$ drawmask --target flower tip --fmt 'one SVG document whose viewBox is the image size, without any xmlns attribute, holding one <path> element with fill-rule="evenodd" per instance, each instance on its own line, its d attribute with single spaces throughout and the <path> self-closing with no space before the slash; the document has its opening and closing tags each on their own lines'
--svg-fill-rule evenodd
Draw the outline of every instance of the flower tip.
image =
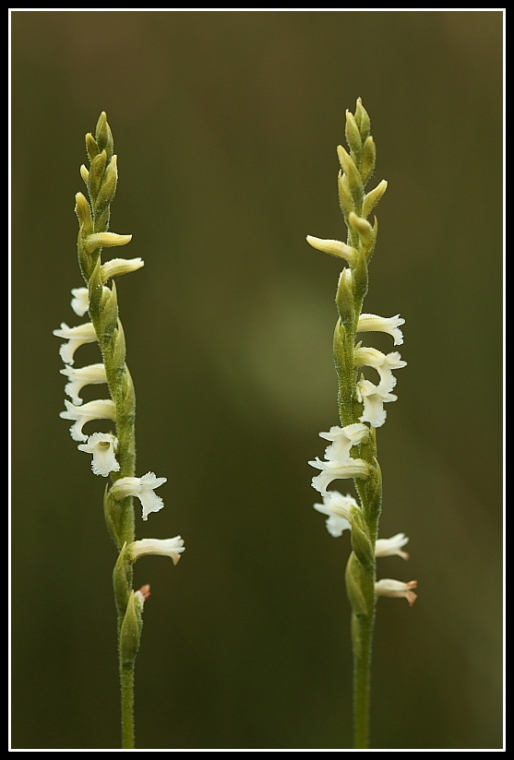
<svg viewBox="0 0 514 760">
<path fill-rule="evenodd" d="M 151 588 L 149 584 L 144 584 L 139 590 L 139 591 L 145 602 L 151 595 Z"/>
</svg>

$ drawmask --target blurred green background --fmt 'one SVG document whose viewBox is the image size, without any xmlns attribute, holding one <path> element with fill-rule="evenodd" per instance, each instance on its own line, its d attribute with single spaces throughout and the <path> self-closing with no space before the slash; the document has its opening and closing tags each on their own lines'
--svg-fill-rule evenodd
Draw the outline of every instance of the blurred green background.
<svg viewBox="0 0 514 760">
<path fill-rule="evenodd" d="M 419 600 L 411 610 L 404 600 L 379 599 L 371 698 L 373 748 L 501 748 L 502 731 L 502 12 L 236 11 L 12 12 L 12 24 L 12 742 L 14 749 L 119 747 L 118 684 L 111 572 L 116 555 L 102 519 L 103 480 L 91 475 L 90 458 L 77 450 L 62 419 L 64 378 L 53 328 L 82 321 L 70 311 L 70 289 L 81 285 L 76 258 L 74 194 L 83 187 L 78 168 L 85 160 L 84 137 L 105 109 L 114 134 L 120 177 L 111 230 L 134 235 L 123 255 L 144 257 L 145 269 L 119 280 L 119 303 L 138 400 L 138 475 L 151 470 L 169 481 L 159 490 L 167 508 L 137 524 L 138 538 L 183 535 L 187 549 L 177 569 L 164 557 L 145 558 L 136 566 L 136 581 L 152 584 L 136 677 L 136 745 L 141 748 L 329 749 L 351 747 L 351 656 L 344 572 L 350 537 L 331 538 L 311 504 L 319 499 L 309 483 L 315 472 L 306 462 L 325 450 L 318 433 L 337 423 L 336 380 L 331 354 L 339 262 L 308 247 L 305 235 L 345 239 L 337 198 L 337 145 L 344 141 L 344 115 L 360 95 L 370 115 L 379 158 L 373 184 L 386 177 L 390 186 L 377 211 L 381 227 L 365 311 L 405 317 L 402 357 L 407 360 L 378 443 L 385 484 L 381 536 L 403 531 L 410 537 L 408 565 L 397 557 L 379 560 L 379 576 L 419 581 Z M 77 352 L 77 366 L 99 360 L 94 345 Z M 385 335 L 368 334 L 365 344 L 393 350 Z M 334 483 L 345 494 L 352 484 Z"/>
</svg>

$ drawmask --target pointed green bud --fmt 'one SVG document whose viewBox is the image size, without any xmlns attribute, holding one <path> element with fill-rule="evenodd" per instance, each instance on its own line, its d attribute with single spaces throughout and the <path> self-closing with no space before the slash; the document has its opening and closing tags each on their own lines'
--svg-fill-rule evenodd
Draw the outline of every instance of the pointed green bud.
<svg viewBox="0 0 514 760">
<path fill-rule="evenodd" d="M 98 144 L 100 151 L 105 150 L 109 160 L 113 154 L 114 145 L 112 132 L 108 123 L 106 113 L 102 112 L 97 123 L 96 130 L 96 141 Z"/>
<path fill-rule="evenodd" d="M 346 120 L 345 135 L 347 143 L 358 164 L 360 163 L 362 147 L 362 141 L 358 126 L 352 113 L 348 109 L 346 112 Z"/>
<path fill-rule="evenodd" d="M 353 274 L 349 268 L 344 268 L 341 273 L 338 284 L 336 296 L 336 303 L 342 324 L 349 329 L 353 329 L 355 318 L 355 300 L 353 284 Z"/>
<path fill-rule="evenodd" d="M 343 372 L 346 365 L 345 349 L 346 329 L 339 318 L 335 327 L 333 339 L 333 353 L 334 361 L 338 375 Z"/>
<path fill-rule="evenodd" d="M 104 149 L 100 154 L 95 157 L 91 163 L 88 180 L 88 189 L 94 205 L 96 204 L 96 198 L 102 182 L 107 162 L 107 155 Z"/>
<path fill-rule="evenodd" d="M 104 515 L 108 531 L 115 544 L 118 549 L 120 548 L 120 539 L 122 516 L 122 502 L 116 500 L 110 495 L 109 484 L 107 484 L 105 488 L 103 501 L 104 511 Z"/>
<path fill-rule="evenodd" d="M 128 605 L 130 593 L 131 573 L 132 563 L 131 563 L 129 547 L 125 541 L 121 550 L 113 570 L 113 584 L 115 600 L 117 609 L 125 609 Z"/>
<path fill-rule="evenodd" d="M 352 548 L 362 566 L 366 568 L 372 568 L 374 564 L 374 550 L 367 532 L 361 515 L 353 514 L 351 523 L 352 527 L 351 536 Z"/>
<path fill-rule="evenodd" d="M 338 146 L 337 150 L 340 163 L 343 170 L 347 177 L 348 185 L 356 210 L 360 210 L 362 206 L 364 191 L 363 183 L 361 175 L 352 158 L 344 148 L 343 146 Z"/>
<path fill-rule="evenodd" d="M 358 233 L 360 238 L 366 243 L 370 241 L 372 236 L 372 228 L 370 223 L 365 219 L 359 216 L 352 211 L 349 215 L 349 223 L 353 230 L 354 230 Z"/>
<path fill-rule="evenodd" d="M 366 510 L 368 515 L 375 521 L 380 516 L 382 504 L 382 479 L 381 470 L 377 459 L 375 457 L 373 464 L 370 468 L 370 475 L 365 485 L 367 498 L 366 501 Z"/>
<path fill-rule="evenodd" d="M 363 144 L 370 134 L 371 129 L 369 116 L 367 112 L 364 108 L 362 104 L 361 98 L 358 98 L 356 103 L 355 120 L 358 126 Z"/>
<path fill-rule="evenodd" d="M 85 184 L 88 186 L 89 172 L 89 171 L 83 163 L 80 168 L 80 174 Z"/>
<path fill-rule="evenodd" d="M 347 565 L 345 575 L 347 592 L 354 615 L 358 617 L 367 617 L 371 615 L 373 611 L 373 607 L 367 602 L 365 592 L 365 581 L 363 568 L 354 551 L 351 552 Z"/>
<path fill-rule="evenodd" d="M 98 315 L 100 311 L 100 306 L 103 293 L 103 284 L 101 276 L 101 266 L 100 257 L 97 257 L 89 278 L 88 286 L 89 298 L 89 308 L 91 315 Z M 99 324 L 95 325 L 95 329 L 99 328 Z M 99 331 L 103 334 L 103 329 Z M 101 337 L 99 333 L 99 341 Z"/>
<path fill-rule="evenodd" d="M 356 310 L 360 313 L 364 299 L 368 289 L 368 270 L 366 254 L 364 250 L 360 250 L 356 259 L 352 272 L 353 293 L 356 302 L 355 304 Z"/>
<path fill-rule="evenodd" d="M 347 175 L 340 171 L 338 175 L 338 181 L 339 203 L 342 212 L 346 219 L 349 214 L 354 208 L 354 202 L 349 187 Z"/>
<path fill-rule="evenodd" d="M 120 235 L 115 233 L 105 232 L 101 232 L 99 233 L 95 233 L 87 236 L 85 243 L 86 250 L 90 253 L 98 248 L 127 245 L 132 240 L 132 235 Z"/>
<path fill-rule="evenodd" d="M 366 253 L 367 261 L 369 262 L 374 252 L 375 247 L 378 234 L 378 220 L 375 216 L 370 239 L 367 244 L 367 249 Z"/>
<path fill-rule="evenodd" d="M 387 181 L 382 180 L 376 187 L 365 196 L 363 208 L 363 217 L 367 218 L 384 195 L 387 188 Z"/>
<path fill-rule="evenodd" d="M 106 208 L 110 205 L 115 195 L 116 191 L 118 174 L 117 169 L 117 156 L 113 155 L 111 160 L 106 169 L 104 177 L 96 199 L 95 208 L 97 214 L 101 213 Z"/>
<path fill-rule="evenodd" d="M 89 203 L 83 194 L 80 192 L 75 195 L 76 204 L 75 209 L 78 218 L 82 233 L 88 235 L 93 231 L 93 224 L 91 210 Z"/>
<path fill-rule="evenodd" d="M 373 139 L 370 135 L 366 140 L 363 146 L 362 154 L 361 173 L 364 187 L 372 175 L 374 171 L 376 159 L 376 147 Z"/>
<path fill-rule="evenodd" d="M 101 152 L 96 141 L 91 133 L 87 133 L 86 136 L 86 149 L 88 156 L 89 162 L 91 164 L 95 157 Z"/>
<path fill-rule="evenodd" d="M 102 292 L 101 313 L 102 341 L 109 341 L 117 328 L 118 320 L 118 307 L 116 289 L 114 283 L 112 289 L 104 287 Z"/>
<path fill-rule="evenodd" d="M 124 368 L 126 355 L 126 345 L 123 328 L 121 323 L 118 319 L 118 323 L 114 333 L 114 345 L 112 358 L 113 366 L 119 368 Z M 113 283 L 113 290 L 115 293 L 115 283 Z"/>
<path fill-rule="evenodd" d="M 131 665 L 134 661 L 139 650 L 142 627 L 142 612 L 144 601 L 144 597 L 140 591 L 136 592 L 131 590 L 125 614 L 120 632 L 120 640 L 119 644 L 121 661 L 123 665 Z"/>
</svg>

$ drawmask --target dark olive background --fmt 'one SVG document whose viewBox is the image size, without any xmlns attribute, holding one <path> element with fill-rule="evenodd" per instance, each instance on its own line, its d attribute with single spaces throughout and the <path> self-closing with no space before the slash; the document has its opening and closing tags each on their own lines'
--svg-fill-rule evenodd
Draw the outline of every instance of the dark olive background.
<svg viewBox="0 0 514 760">
<path fill-rule="evenodd" d="M 378 208 L 380 232 L 365 310 L 406 320 L 396 401 L 378 438 L 384 481 L 383 537 L 403 530 L 409 537 L 410 562 L 395 557 L 379 560 L 379 576 L 419 581 L 419 600 L 411 610 L 404 600 L 379 599 L 371 695 L 373 748 L 501 748 L 502 734 L 502 11 L 17 12 L 12 12 L 12 744 L 14 748 L 116 748 L 119 744 L 118 680 L 111 572 L 116 555 L 102 519 L 103 480 L 92 475 L 88 456 L 78 452 L 60 415 L 64 393 L 55 327 L 82 321 L 70 311 L 70 289 L 81 284 L 76 260 L 74 194 L 84 188 L 78 170 L 85 157 L 84 136 L 107 111 L 119 160 L 119 189 L 112 209 L 111 230 L 134 235 L 122 255 L 144 257 L 145 268 L 118 281 L 120 308 L 137 395 L 138 475 L 151 470 L 169 480 L 159 489 L 167 508 L 136 525 L 138 538 L 183 535 L 187 549 L 176 569 L 167 558 L 149 557 L 137 563 L 136 582 L 152 584 L 137 667 L 137 743 L 140 748 L 329 749 L 351 747 L 351 656 L 344 574 L 350 538 L 332 539 L 316 511 L 308 460 L 324 452 L 318 432 L 337 424 L 336 381 L 331 352 L 339 262 L 308 247 L 304 236 L 345 238 L 337 197 L 337 144 L 344 140 L 344 115 L 360 95 L 370 114 L 379 156 L 374 180 L 388 179 L 389 190 Z M 99 359 L 92 345 L 77 352 L 77 366 Z M 386 336 L 367 334 L 365 344 L 393 350 Z M 106 391 L 87 388 L 86 399 Z"/>
</svg>

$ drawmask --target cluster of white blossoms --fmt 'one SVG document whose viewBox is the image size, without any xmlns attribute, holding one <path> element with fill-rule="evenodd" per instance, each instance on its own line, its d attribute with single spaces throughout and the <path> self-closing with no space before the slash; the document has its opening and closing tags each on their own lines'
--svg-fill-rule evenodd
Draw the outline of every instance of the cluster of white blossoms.
<svg viewBox="0 0 514 760">
<path fill-rule="evenodd" d="M 116 457 L 118 449 L 118 439 L 114 433 L 95 432 L 88 436 L 83 431 L 84 424 L 101 419 L 116 421 L 116 405 L 111 398 L 84 402 L 80 394 L 85 385 L 108 383 L 103 362 L 78 368 L 74 368 L 75 353 L 79 347 L 87 343 L 96 342 L 97 338 L 92 321 L 74 327 L 70 327 L 64 323 L 53 334 L 66 341 L 60 345 L 60 355 L 66 366 L 60 372 L 69 379 L 64 391 L 72 400 L 65 399 L 66 410 L 60 413 L 60 417 L 73 421 L 70 431 L 73 440 L 79 442 L 78 449 L 92 455 L 91 467 L 94 474 L 105 477 L 120 470 L 120 465 Z M 131 495 L 137 497 L 142 504 L 142 519 L 146 521 L 150 513 L 160 511 L 164 506 L 163 500 L 153 490 L 166 482 L 167 478 L 157 478 L 153 472 L 148 472 L 140 478 L 134 477 L 118 478 L 111 487 L 111 494 L 117 501 Z M 176 565 L 185 547 L 180 535 L 167 540 L 149 539 L 134 542 L 130 548 L 133 561 L 146 554 L 158 554 L 169 556 Z M 103 265 L 105 278 L 133 271 L 143 266 L 144 262 L 139 258 L 130 260 L 114 259 Z M 72 310 L 82 318 L 89 309 L 88 289 L 84 287 L 72 290 Z"/>
<path fill-rule="evenodd" d="M 370 427 L 381 427 L 387 416 L 382 404 L 398 399 L 391 391 L 397 382 L 391 370 L 404 367 L 407 363 L 402 360 L 398 352 L 392 352 L 386 355 L 374 348 L 364 347 L 358 344 L 354 352 L 355 367 L 367 366 L 375 369 L 379 377 L 378 385 L 362 377 L 356 383 L 357 398 L 363 405 L 363 414 L 359 417 L 360 421 L 343 427 L 333 426 L 329 432 L 321 432 L 319 436 L 332 442 L 325 450 L 324 461 L 318 458 L 308 463 L 322 472 L 312 478 L 312 486 L 323 496 L 323 504 L 314 504 L 314 508 L 321 513 L 327 515 L 326 526 L 329 533 L 334 537 L 342 536 L 343 531 L 352 527 L 352 518 L 362 510 L 351 495 L 344 496 L 336 491 L 326 491 L 332 480 L 348 478 L 367 478 L 370 466 L 363 459 L 350 457 L 352 447 L 364 443 L 370 434 Z M 403 343 L 403 336 L 399 326 L 405 322 L 399 316 L 384 318 L 371 314 L 361 314 L 356 332 L 379 331 L 389 333 L 393 338 L 395 346 Z M 376 595 L 404 596 L 411 606 L 417 597 L 412 589 L 416 587 L 416 580 L 406 583 L 390 579 L 381 579 L 375 585 Z M 409 540 L 402 532 L 388 539 L 377 539 L 375 546 L 375 557 L 396 555 L 408 560 L 408 554 L 401 549 Z M 316 240 L 316 247 L 327 251 L 328 244 L 339 241 L 320 241 Z M 322 249 L 321 243 L 328 243 Z"/>
<path fill-rule="evenodd" d="M 327 516 L 326 525 L 328 532 L 334 537 L 340 537 L 345 529 L 351 530 L 352 520 L 360 511 L 360 507 L 351 495 L 344 496 L 336 491 L 330 491 L 323 495 L 323 504 L 314 504 L 314 508 L 319 512 Z M 413 590 L 417 585 L 417 581 L 404 582 L 391 579 L 381 579 L 375 583 L 375 592 L 377 596 L 405 597 L 412 607 L 417 597 Z M 375 544 L 375 557 L 381 557 L 397 555 L 406 560 L 410 557 L 403 549 L 409 539 L 403 533 L 399 533 L 387 539 L 378 539 Z"/>
</svg>

